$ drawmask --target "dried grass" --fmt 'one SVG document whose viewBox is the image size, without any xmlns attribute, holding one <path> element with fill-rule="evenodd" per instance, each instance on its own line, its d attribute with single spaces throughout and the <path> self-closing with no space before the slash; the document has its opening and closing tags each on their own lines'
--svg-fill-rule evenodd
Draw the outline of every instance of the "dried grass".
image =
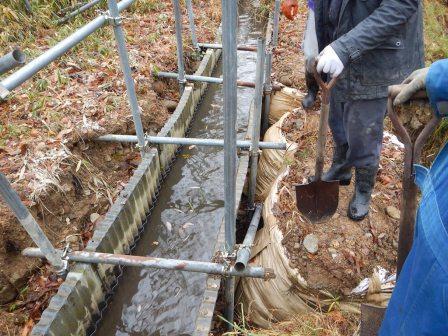
<svg viewBox="0 0 448 336">
<path fill-rule="evenodd" d="M 234 324 L 234 331 L 225 333 L 226 336 L 236 335 L 253 336 L 281 336 L 285 335 L 296 336 L 354 336 L 359 335 L 359 316 L 351 313 L 343 312 L 336 310 L 327 313 L 321 312 L 317 312 L 298 315 L 291 318 L 287 321 L 277 323 L 272 325 L 271 329 L 263 329 L 253 328 L 246 326 L 244 318 L 242 318 L 239 324 Z"/>
</svg>

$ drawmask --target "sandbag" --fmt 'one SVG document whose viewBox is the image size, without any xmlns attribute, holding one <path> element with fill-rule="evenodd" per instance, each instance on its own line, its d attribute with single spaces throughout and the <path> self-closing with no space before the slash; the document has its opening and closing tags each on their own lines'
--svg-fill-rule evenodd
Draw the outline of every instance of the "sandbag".
<svg viewBox="0 0 448 336">
<path fill-rule="evenodd" d="M 248 322 L 265 329 L 270 328 L 271 324 L 286 320 L 292 317 L 309 312 L 314 309 L 325 310 L 336 308 L 354 313 L 360 313 L 360 302 L 369 302 L 381 306 L 385 306 L 390 298 L 389 292 L 394 283 L 394 275 L 390 276 L 384 268 L 376 267 L 370 278 L 366 277 L 362 282 L 347 295 L 332 292 L 320 286 L 314 286 L 313 279 L 305 279 L 298 268 L 293 267 L 287 251 L 283 243 L 285 237 L 280 228 L 275 213 L 280 194 L 284 192 L 291 193 L 285 186 L 281 187 L 282 181 L 289 173 L 288 166 L 277 178 L 267 198 L 264 203 L 263 214 L 264 227 L 257 233 L 252 251 L 251 264 L 273 269 L 276 276 L 273 280 L 265 281 L 260 279 L 242 278 L 239 283 L 237 291 L 237 299 L 242 305 L 242 311 Z"/>
<path fill-rule="evenodd" d="M 274 92 L 271 96 L 269 119 L 270 124 L 272 125 L 279 121 L 282 116 L 286 113 L 290 112 L 295 109 L 301 107 L 301 103 L 305 95 L 305 94 L 295 89 L 288 87 L 286 87 L 279 91 Z"/>
<path fill-rule="evenodd" d="M 297 151 L 298 145 L 292 142 L 288 142 L 282 131 L 282 126 L 284 122 L 290 115 L 290 113 L 286 113 L 272 126 L 266 131 L 263 142 L 287 142 L 287 150 L 279 150 L 267 149 L 263 150 L 260 157 L 258 170 L 256 192 L 256 200 L 261 203 L 268 195 L 272 185 L 278 175 L 294 157 L 295 152 Z"/>
</svg>

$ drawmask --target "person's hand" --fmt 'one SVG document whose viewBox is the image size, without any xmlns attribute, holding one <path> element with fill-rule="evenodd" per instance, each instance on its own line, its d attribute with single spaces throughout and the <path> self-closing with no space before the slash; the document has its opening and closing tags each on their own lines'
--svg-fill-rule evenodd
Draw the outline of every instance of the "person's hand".
<svg viewBox="0 0 448 336">
<path fill-rule="evenodd" d="M 332 47 L 330 45 L 326 47 L 322 51 L 317 58 L 318 63 L 317 64 L 317 72 L 321 73 L 323 72 L 332 76 L 332 77 L 336 77 L 340 75 L 344 69 L 344 65 Z"/>
<path fill-rule="evenodd" d="M 413 95 L 419 91 L 426 89 L 426 79 L 430 68 L 424 68 L 415 71 L 407 78 L 403 82 L 403 88 L 399 94 L 396 97 L 394 101 L 394 105 L 400 105 L 405 103 L 410 100 Z"/>
<path fill-rule="evenodd" d="M 297 15 L 298 11 L 298 1 L 296 0 L 285 0 L 282 2 L 281 9 L 282 13 L 290 20 L 293 20 L 296 15 Z"/>
</svg>

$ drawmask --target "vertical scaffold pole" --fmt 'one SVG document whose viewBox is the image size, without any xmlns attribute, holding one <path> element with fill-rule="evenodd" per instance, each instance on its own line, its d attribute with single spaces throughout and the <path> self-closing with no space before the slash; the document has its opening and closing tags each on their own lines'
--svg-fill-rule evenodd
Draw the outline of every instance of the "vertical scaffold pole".
<svg viewBox="0 0 448 336">
<path fill-rule="evenodd" d="M 0 194 L 5 202 L 13 212 L 21 224 L 30 236 L 35 244 L 38 246 L 45 256 L 45 257 L 58 273 L 63 273 L 66 268 L 66 262 L 62 259 L 60 254 L 58 253 L 44 233 L 29 211 L 20 199 L 18 195 L 12 188 L 6 177 L 0 172 Z"/>
<path fill-rule="evenodd" d="M 269 119 L 271 98 L 272 88 L 271 78 L 272 68 L 272 62 L 273 52 L 278 42 L 279 21 L 280 11 L 280 0 L 275 0 L 274 14 L 273 19 L 273 30 L 269 44 L 267 47 L 266 61 L 265 84 L 265 95 L 264 106 L 265 104 L 264 112 L 262 118 L 262 131 L 264 135 L 269 126 Z"/>
<path fill-rule="evenodd" d="M 252 144 L 250 152 L 251 167 L 250 170 L 249 195 L 249 209 L 253 209 L 255 198 L 258 163 L 259 151 L 259 145 L 261 122 L 262 106 L 264 83 L 265 48 L 265 43 L 263 38 L 259 38 L 257 48 L 257 58 L 256 73 L 255 86 L 254 109 L 252 136 Z"/>
<path fill-rule="evenodd" d="M 183 49 L 182 32 L 182 20 L 181 11 L 180 7 L 179 0 L 172 0 L 173 5 L 175 18 L 175 29 L 177 48 L 178 72 L 178 79 L 179 85 L 180 95 L 182 95 L 186 84 L 185 73 Z"/>
<path fill-rule="evenodd" d="M 276 0 L 275 3 L 274 9 L 273 26 L 273 31 L 272 44 L 274 48 L 277 46 L 278 42 L 279 22 L 280 12 L 280 0 Z"/>
<path fill-rule="evenodd" d="M 222 0 L 222 30 L 223 52 L 223 68 L 224 118 L 224 180 L 225 202 L 225 234 L 227 253 L 234 254 L 236 213 L 235 211 L 236 173 L 237 150 L 236 141 L 236 124 L 237 102 L 237 43 L 236 39 L 237 17 L 237 0 Z M 234 311 L 234 296 L 235 278 L 227 278 L 225 286 L 225 301 L 226 309 L 225 316 L 230 323 L 233 323 Z"/>
<path fill-rule="evenodd" d="M 191 36 L 192 43 L 195 49 L 198 50 L 200 49 L 198 43 L 196 35 L 195 26 L 195 20 L 192 2 L 192 0 L 186 0 L 187 9 L 189 21 L 189 25 Z"/>
<path fill-rule="evenodd" d="M 120 19 L 116 0 L 108 0 L 108 5 L 110 18 L 109 19 L 111 24 L 112 24 L 119 54 L 121 66 L 123 73 L 127 90 L 127 93 L 132 115 L 138 140 L 138 144 L 142 153 L 144 152 L 145 142 L 145 136 L 141 119 L 140 110 L 136 94 L 134 81 L 132 77 L 131 69 L 127 52 L 125 37 L 122 27 L 121 17 Z"/>
</svg>

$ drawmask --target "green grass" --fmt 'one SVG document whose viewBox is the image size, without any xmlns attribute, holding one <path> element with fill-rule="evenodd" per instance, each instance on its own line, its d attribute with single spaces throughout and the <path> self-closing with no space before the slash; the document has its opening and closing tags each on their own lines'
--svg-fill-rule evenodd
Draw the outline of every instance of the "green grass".
<svg viewBox="0 0 448 336">
<path fill-rule="evenodd" d="M 439 0 L 425 0 L 424 7 L 425 5 L 425 38 L 426 58 L 428 65 L 437 60 L 445 58 L 448 58 L 448 5 Z"/>
<path fill-rule="evenodd" d="M 427 66 L 440 59 L 448 58 L 448 5 L 446 1 L 434 0 L 425 0 L 425 40 L 426 58 Z M 443 145 L 448 141 L 448 120 L 443 120 L 440 126 L 428 142 L 428 144 L 425 149 L 423 162 L 426 164 L 430 164 Z"/>
</svg>

